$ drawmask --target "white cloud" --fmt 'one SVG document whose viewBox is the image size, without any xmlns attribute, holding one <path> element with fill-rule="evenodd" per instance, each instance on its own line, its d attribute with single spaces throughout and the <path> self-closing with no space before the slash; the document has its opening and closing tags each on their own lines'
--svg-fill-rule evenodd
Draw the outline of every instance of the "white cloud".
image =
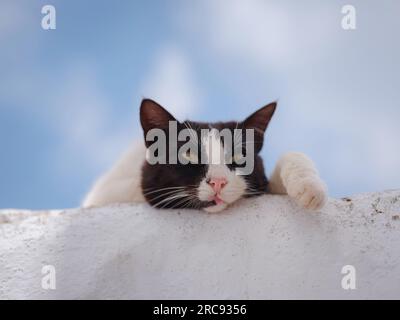
<svg viewBox="0 0 400 320">
<path fill-rule="evenodd" d="M 208 1 L 210 19 L 204 25 L 206 28 L 212 44 L 217 50 L 224 53 L 228 53 L 246 61 L 252 61 L 263 66 L 272 64 L 283 60 L 292 52 L 292 40 L 288 29 L 290 22 L 288 15 L 282 8 L 261 0 L 249 1 L 233 0 L 235 1 L 229 1 L 229 5 L 221 1 Z"/>
<path fill-rule="evenodd" d="M 176 48 L 170 47 L 162 49 L 156 56 L 154 62 L 145 80 L 141 92 L 144 97 L 153 99 L 158 102 L 171 112 L 176 117 L 180 120 L 193 116 L 199 106 L 201 99 L 200 91 L 195 82 L 194 77 L 190 63 L 184 53 Z"/>
</svg>

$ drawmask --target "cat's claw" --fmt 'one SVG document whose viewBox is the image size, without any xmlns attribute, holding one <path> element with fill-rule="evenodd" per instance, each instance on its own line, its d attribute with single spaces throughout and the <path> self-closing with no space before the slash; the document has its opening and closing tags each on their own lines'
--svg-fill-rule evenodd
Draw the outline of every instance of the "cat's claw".
<svg viewBox="0 0 400 320">
<path fill-rule="evenodd" d="M 327 189 L 325 184 L 317 177 L 309 177 L 301 179 L 288 185 L 287 191 L 288 195 L 294 199 L 298 204 L 306 209 L 311 210 L 318 210 L 322 208 L 325 204 L 327 200 Z"/>
</svg>

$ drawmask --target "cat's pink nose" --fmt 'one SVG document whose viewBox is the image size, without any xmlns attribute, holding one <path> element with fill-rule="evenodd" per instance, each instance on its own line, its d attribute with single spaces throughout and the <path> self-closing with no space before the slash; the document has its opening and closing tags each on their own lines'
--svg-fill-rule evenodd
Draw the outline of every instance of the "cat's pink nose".
<svg viewBox="0 0 400 320">
<path fill-rule="evenodd" d="M 216 193 L 220 193 L 221 189 L 227 184 L 227 182 L 226 178 L 211 178 L 207 180 L 207 182 L 213 189 Z"/>
</svg>

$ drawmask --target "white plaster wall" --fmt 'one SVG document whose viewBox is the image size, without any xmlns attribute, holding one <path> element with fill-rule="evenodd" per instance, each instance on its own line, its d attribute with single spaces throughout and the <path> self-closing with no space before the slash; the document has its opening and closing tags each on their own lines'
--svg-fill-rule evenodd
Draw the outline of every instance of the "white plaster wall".
<svg viewBox="0 0 400 320">
<path fill-rule="evenodd" d="M 347 200 L 331 200 L 323 210 L 317 213 L 307 212 L 299 208 L 285 196 L 267 196 L 242 201 L 232 208 L 220 214 L 208 214 L 196 211 L 158 211 L 145 205 L 121 206 L 85 210 L 77 209 L 57 211 L 37 212 L 4 210 L 0 212 L 0 299 L 82 299 L 86 298 L 103 299 L 156 299 L 160 298 L 187 299 L 207 298 L 226 299 L 257 299 L 296 298 L 309 299 L 400 298 L 400 190 L 379 193 L 360 195 Z M 341 267 L 349 264 L 356 268 L 356 290 L 343 290 L 341 286 Z M 56 272 L 56 290 L 44 290 L 41 286 L 43 265 L 54 265 Z"/>
</svg>

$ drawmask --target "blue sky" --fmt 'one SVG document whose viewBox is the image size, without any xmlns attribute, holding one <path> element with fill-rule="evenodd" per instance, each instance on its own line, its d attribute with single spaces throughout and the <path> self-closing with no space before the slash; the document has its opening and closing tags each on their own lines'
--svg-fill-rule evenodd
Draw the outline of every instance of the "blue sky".
<svg viewBox="0 0 400 320">
<path fill-rule="evenodd" d="M 139 103 L 144 96 L 157 100 L 181 119 L 188 117 L 195 120 L 222 120 L 241 119 L 270 101 L 278 99 L 278 109 L 267 132 L 263 155 L 268 173 L 281 153 L 292 150 L 305 152 L 315 161 L 333 197 L 400 187 L 400 151 L 398 139 L 400 135 L 400 44 L 398 40 L 400 3 L 396 1 L 302 1 L 240 1 L 39 1 L 3 0 L 0 4 L 0 207 L 38 209 L 76 207 L 95 178 L 112 164 L 130 141 L 141 136 L 138 115 Z M 42 30 L 41 25 L 41 7 L 50 3 L 56 7 L 57 30 Z M 357 29 L 348 31 L 341 29 L 342 9 L 343 4 L 352 4 L 356 9 Z"/>
</svg>

